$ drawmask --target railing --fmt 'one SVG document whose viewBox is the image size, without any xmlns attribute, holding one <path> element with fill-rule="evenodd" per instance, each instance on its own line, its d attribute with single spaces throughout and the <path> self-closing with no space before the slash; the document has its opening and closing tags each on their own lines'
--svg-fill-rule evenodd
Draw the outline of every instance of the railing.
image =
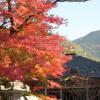
<svg viewBox="0 0 100 100">
<path fill-rule="evenodd" d="M 46 95 L 50 96 L 50 95 L 54 96 L 53 95 L 57 97 L 58 99 L 59 100 L 100 100 L 100 87 L 78 87 L 74 86 L 76 87 L 67 87 L 60 89 L 61 88 L 47 89 L 46 92 L 47 92 Z M 20 100 L 19 97 L 20 99 L 21 95 L 22 97 L 25 91 L 13 90 L 0 90 L 0 96 L 3 98 L 1 99 L 0 100 Z M 45 94 L 45 91 L 41 91 L 44 92 Z"/>
<path fill-rule="evenodd" d="M 84 87 L 69 88 L 68 87 L 64 89 L 63 94 L 63 99 L 61 100 L 100 100 L 100 87 L 88 87 L 82 88 Z"/>
<path fill-rule="evenodd" d="M 19 99 L 22 95 L 23 97 L 23 95 L 25 91 L 13 90 L 0 90 L 0 100 L 21 100 Z"/>
<path fill-rule="evenodd" d="M 47 89 L 47 91 L 46 95 L 51 96 L 49 95 L 55 96 L 59 99 L 57 100 L 100 100 L 100 87 L 66 87 L 61 89 L 57 88 L 51 89 Z M 42 92 L 44 92 L 43 90 Z"/>
<path fill-rule="evenodd" d="M 29 86 L 25 84 L 18 80 L 16 80 L 12 82 L 7 83 L 10 85 L 6 86 L 5 86 L 1 84 L 0 87 L 0 100 L 21 100 L 21 98 L 25 98 L 27 97 L 25 97 L 27 93 L 28 94 L 31 92 Z M 25 100 L 27 99 L 23 99 Z"/>
</svg>

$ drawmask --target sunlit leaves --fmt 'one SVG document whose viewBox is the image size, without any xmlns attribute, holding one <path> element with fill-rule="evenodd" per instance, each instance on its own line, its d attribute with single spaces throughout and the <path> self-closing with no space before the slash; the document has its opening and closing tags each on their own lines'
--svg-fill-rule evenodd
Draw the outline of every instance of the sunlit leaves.
<svg viewBox="0 0 100 100">
<path fill-rule="evenodd" d="M 64 19 L 57 17 L 59 16 L 49 15 L 48 16 L 47 11 L 56 6 L 46 0 L 12 0 L 8 3 L 7 0 L 3 2 L 4 7 L 1 6 L 1 1 L 0 4 L 0 18 L 2 18 L 0 21 L 0 70 L 0 76 L 7 79 L 12 80 L 20 80 L 24 82 L 28 80 L 37 80 L 45 84 L 49 82 L 50 81 L 47 82 L 48 77 L 52 77 L 59 78 L 65 70 L 62 64 L 68 61 L 69 61 L 69 57 L 68 57 L 63 54 L 64 50 L 64 47 L 62 47 L 61 42 L 64 41 L 64 38 L 58 35 L 50 35 L 47 33 L 52 31 L 50 30 L 53 29 L 52 24 L 60 25 L 64 23 Z M 52 84 L 50 85 L 57 85 L 56 83 L 51 82 Z M 6 7 L 5 9 L 3 8 Z"/>
<path fill-rule="evenodd" d="M 23 38 L 17 37 L 9 38 L 5 43 L 3 48 L 1 49 L 5 52 L 4 59 L 2 55 L 1 55 L 3 60 L 1 60 L 2 63 L 0 64 L 5 64 L 5 68 L 7 65 L 7 68 L 13 68 L 13 67 L 17 70 L 22 71 L 20 70 L 24 68 L 24 72 L 23 77 L 24 79 L 24 74 L 26 74 L 26 72 L 31 73 L 29 74 L 30 76 L 28 77 L 32 78 L 32 76 L 35 77 L 40 78 L 37 75 L 45 77 L 49 77 L 47 76 L 51 75 L 55 77 L 59 77 L 62 73 L 64 71 L 64 67 L 63 69 L 62 64 L 67 60 L 66 57 L 62 53 L 64 49 L 61 45 L 60 43 L 63 41 L 63 38 L 57 35 L 45 36 L 46 37 L 40 36 L 35 36 L 32 34 L 33 35 L 29 35 Z M 19 74 L 16 76 L 20 76 L 20 73 L 17 73 L 14 69 L 14 73 Z M 31 72 L 30 70 L 31 68 Z M 23 74 L 23 71 L 22 72 Z M 14 78 L 15 80 L 15 77 Z"/>
</svg>

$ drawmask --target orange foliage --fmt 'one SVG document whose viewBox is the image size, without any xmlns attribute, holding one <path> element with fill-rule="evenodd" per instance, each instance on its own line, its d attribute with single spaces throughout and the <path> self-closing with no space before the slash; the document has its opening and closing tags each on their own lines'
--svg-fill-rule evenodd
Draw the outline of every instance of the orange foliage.
<svg viewBox="0 0 100 100">
<path fill-rule="evenodd" d="M 53 27 L 49 24 L 52 23 L 57 24 L 59 27 L 59 25 L 64 23 L 62 18 L 57 17 L 59 16 L 47 15 L 47 11 L 56 6 L 53 4 L 49 2 L 46 1 L 48 0 L 7 0 L 2 1 L 4 0 L 0 1 L 0 24 L 2 28 L 0 28 L 0 77 L 2 77 L 11 80 L 21 80 L 24 82 L 27 80 L 32 80 L 36 79 L 43 82 L 43 81 L 46 77 L 46 79 L 50 76 L 52 76 L 58 78 L 65 70 L 63 66 L 63 62 L 69 61 L 69 58 L 63 54 L 64 49 L 65 48 L 61 46 L 61 42 L 64 41 L 64 38 L 58 35 L 50 35 L 47 33 L 53 29 Z M 4 6 L 1 5 L 2 2 Z"/>
</svg>

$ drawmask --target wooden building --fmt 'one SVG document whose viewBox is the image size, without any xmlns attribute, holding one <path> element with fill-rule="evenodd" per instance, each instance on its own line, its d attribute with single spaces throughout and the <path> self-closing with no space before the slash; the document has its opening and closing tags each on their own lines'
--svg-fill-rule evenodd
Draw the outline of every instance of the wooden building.
<svg viewBox="0 0 100 100">
<path fill-rule="evenodd" d="M 73 56 L 73 60 L 70 62 L 69 62 L 68 66 L 69 66 L 71 70 L 68 72 L 64 73 L 64 75 L 60 81 L 58 78 L 58 82 L 62 85 L 62 88 L 56 88 L 58 87 L 53 88 L 49 89 L 51 88 L 46 88 L 44 89 L 44 93 L 47 95 L 53 95 L 57 97 L 58 99 L 63 100 L 100 100 L 100 72 L 99 74 L 100 70 L 100 62 L 93 61 L 89 59 L 79 56 L 78 56 L 75 54 L 69 54 Z"/>
</svg>

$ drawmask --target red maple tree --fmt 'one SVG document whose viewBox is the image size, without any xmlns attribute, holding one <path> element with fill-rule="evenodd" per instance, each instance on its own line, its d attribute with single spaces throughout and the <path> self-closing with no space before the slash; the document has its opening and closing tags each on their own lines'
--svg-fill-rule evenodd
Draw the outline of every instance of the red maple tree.
<svg viewBox="0 0 100 100">
<path fill-rule="evenodd" d="M 28 80 L 37 80 L 43 82 L 49 78 L 50 76 L 58 78 L 65 70 L 63 66 L 62 65 L 64 62 L 69 61 L 69 57 L 68 57 L 63 54 L 64 49 L 65 48 L 61 46 L 61 42 L 64 41 L 64 38 L 58 35 L 50 34 L 52 29 L 54 28 L 51 23 L 58 25 L 58 26 L 64 23 L 63 19 L 53 15 L 48 15 L 47 11 L 56 6 L 57 5 L 48 1 L 50 0 L 1 0 L 0 3 L 0 77 L 4 78 L 8 80 L 20 80 L 24 82 Z"/>
</svg>

